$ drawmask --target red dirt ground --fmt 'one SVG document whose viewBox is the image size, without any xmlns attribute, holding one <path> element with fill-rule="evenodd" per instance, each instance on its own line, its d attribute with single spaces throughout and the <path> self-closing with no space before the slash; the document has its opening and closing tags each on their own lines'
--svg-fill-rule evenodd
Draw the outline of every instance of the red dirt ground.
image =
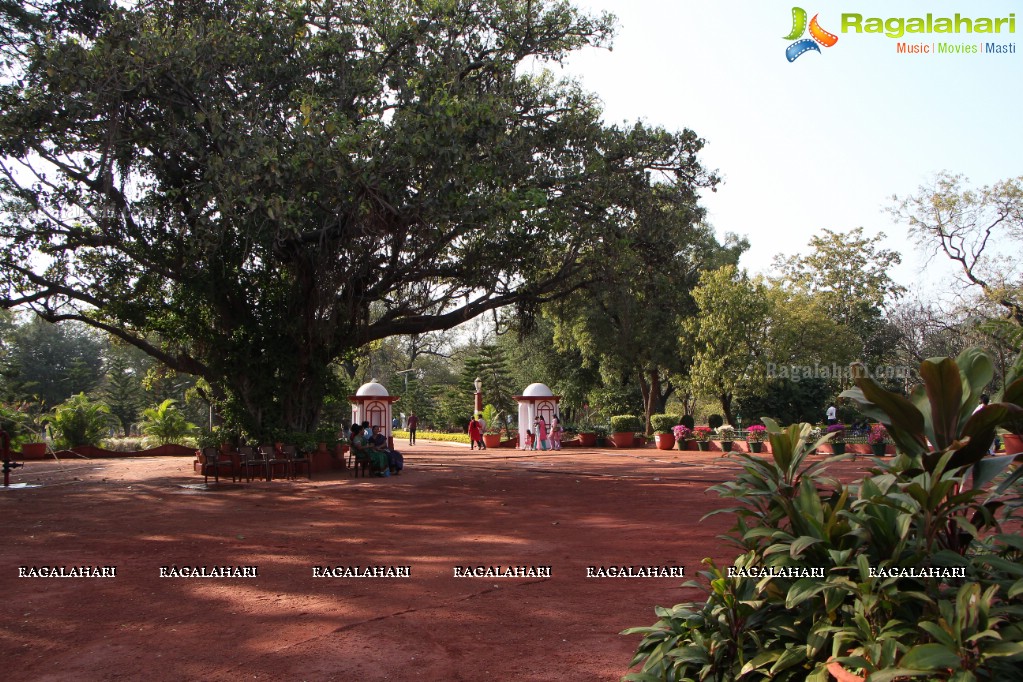
<svg viewBox="0 0 1023 682">
<path fill-rule="evenodd" d="M 12 476 L 12 482 L 39 483 L 41 487 L 0 490 L 0 655 L 5 680 L 114 680 L 118 679 L 193 680 L 482 681 L 613 681 L 624 675 L 639 638 L 617 634 L 628 627 L 654 623 L 653 607 L 702 598 L 697 590 L 679 588 L 684 579 L 586 578 L 588 566 L 684 566 L 686 579 L 696 576 L 704 556 L 729 563 L 736 552 L 716 537 L 731 524 L 730 516 L 700 517 L 722 503 L 706 488 L 734 476 L 737 464 L 719 453 L 637 450 L 564 450 L 559 453 L 471 452 L 464 446 L 421 443 L 405 449 L 406 470 L 399 478 L 352 478 L 340 471 L 314 480 L 229 483 L 203 490 L 188 458 L 31 462 Z M 171 566 L 259 566 L 253 579 L 160 578 L 160 567 Z M 551 578 L 455 578 L 454 568 L 480 565 L 551 566 Z M 411 578 L 313 578 L 313 566 L 411 566 Z M 19 566 L 116 566 L 116 578 L 21 578 Z M 866 467 L 867 458 L 836 466 L 845 479 Z"/>
</svg>

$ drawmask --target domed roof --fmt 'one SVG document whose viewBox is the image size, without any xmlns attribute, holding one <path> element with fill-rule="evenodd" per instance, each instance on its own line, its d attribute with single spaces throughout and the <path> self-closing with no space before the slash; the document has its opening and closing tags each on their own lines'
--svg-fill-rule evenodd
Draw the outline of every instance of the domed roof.
<svg viewBox="0 0 1023 682">
<path fill-rule="evenodd" d="M 523 397 L 553 397 L 553 393 L 549 387 L 542 383 L 532 383 L 523 392 Z"/>
<path fill-rule="evenodd" d="M 378 383 L 376 379 L 372 379 L 369 383 L 364 384 L 356 391 L 356 396 L 376 396 L 385 397 L 390 395 L 384 386 Z"/>
</svg>

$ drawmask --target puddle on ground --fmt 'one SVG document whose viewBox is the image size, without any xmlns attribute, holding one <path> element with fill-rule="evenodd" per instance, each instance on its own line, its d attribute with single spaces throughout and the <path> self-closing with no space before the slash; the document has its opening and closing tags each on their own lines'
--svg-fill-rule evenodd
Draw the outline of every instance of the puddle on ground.
<svg viewBox="0 0 1023 682">
<path fill-rule="evenodd" d="M 0 490 L 20 489 L 43 487 L 44 484 L 30 483 L 14 483 L 6 486 L 0 485 Z"/>
</svg>

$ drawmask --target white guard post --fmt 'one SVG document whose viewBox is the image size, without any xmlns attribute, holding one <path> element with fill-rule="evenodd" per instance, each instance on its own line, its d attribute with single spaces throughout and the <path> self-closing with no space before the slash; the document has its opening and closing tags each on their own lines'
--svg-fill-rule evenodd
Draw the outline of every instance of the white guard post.
<svg viewBox="0 0 1023 682">
<path fill-rule="evenodd" d="M 364 421 L 368 421 L 371 427 L 380 426 L 382 431 L 387 437 L 388 447 L 393 449 L 392 418 L 392 405 L 401 398 L 389 396 L 387 389 L 374 378 L 369 383 L 363 384 L 357 391 L 355 395 L 348 397 L 352 407 L 352 424 L 360 424 Z"/>
<path fill-rule="evenodd" d="M 533 422 L 538 416 L 542 415 L 548 427 L 548 439 L 551 424 L 554 417 L 561 415 L 557 407 L 561 397 L 554 395 L 549 387 L 542 383 L 533 383 L 526 388 L 521 396 L 514 396 L 518 404 L 519 422 L 519 449 L 526 449 L 526 430 L 533 430 Z M 538 435 L 534 433 L 534 439 Z"/>
</svg>

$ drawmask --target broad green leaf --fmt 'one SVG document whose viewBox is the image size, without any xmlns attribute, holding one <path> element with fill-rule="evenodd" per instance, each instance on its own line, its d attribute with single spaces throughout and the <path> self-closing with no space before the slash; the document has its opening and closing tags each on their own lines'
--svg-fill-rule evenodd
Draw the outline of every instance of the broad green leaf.
<svg viewBox="0 0 1023 682">
<path fill-rule="evenodd" d="M 906 653 L 899 662 L 899 668 L 932 672 L 947 669 L 958 669 L 961 664 L 959 656 L 947 647 L 936 643 L 930 643 L 915 646 Z"/>
</svg>

